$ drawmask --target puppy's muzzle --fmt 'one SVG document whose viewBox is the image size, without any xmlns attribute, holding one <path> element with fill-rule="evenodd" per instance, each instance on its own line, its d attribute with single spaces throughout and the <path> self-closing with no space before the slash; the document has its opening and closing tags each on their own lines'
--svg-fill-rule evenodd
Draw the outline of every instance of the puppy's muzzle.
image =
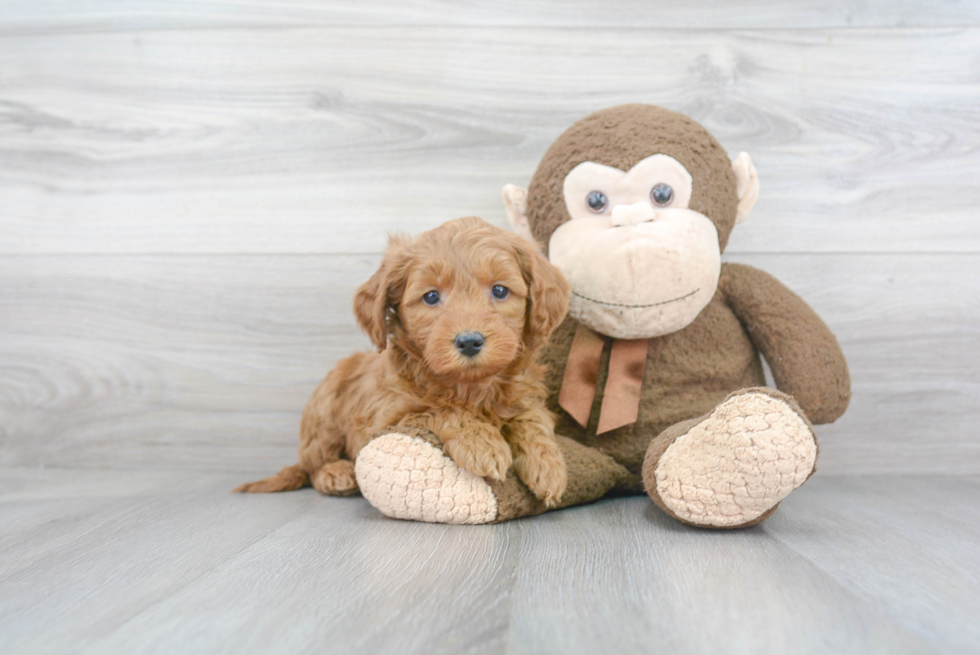
<svg viewBox="0 0 980 655">
<path fill-rule="evenodd" d="M 462 355 L 471 358 L 477 355 L 485 344 L 485 339 L 482 334 L 475 332 L 465 332 L 457 335 L 455 339 L 455 345 Z"/>
</svg>

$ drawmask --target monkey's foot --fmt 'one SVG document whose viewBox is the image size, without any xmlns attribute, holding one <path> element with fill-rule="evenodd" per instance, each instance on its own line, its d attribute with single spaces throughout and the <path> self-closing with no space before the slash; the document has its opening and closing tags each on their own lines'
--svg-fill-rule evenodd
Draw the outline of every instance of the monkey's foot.
<svg viewBox="0 0 980 655">
<path fill-rule="evenodd" d="M 377 437 L 367 444 L 357 455 L 355 466 L 357 483 L 363 496 L 384 515 L 392 518 L 441 523 L 464 524 L 479 524 L 493 522 L 497 517 L 497 500 L 489 484 L 483 479 L 461 468 L 435 443 L 427 439 L 398 432 L 391 432 Z"/>
<path fill-rule="evenodd" d="M 737 391 L 704 417 L 676 425 L 668 429 L 652 443 L 644 462 L 643 477 L 648 494 L 667 513 L 683 522 L 699 526 L 722 528 L 743 527 L 761 522 L 773 512 L 780 501 L 805 482 L 815 469 L 818 447 L 812 427 L 792 398 L 773 389 L 754 388 Z"/>
<path fill-rule="evenodd" d="M 612 489 L 629 483 L 636 477 L 607 455 L 556 434 L 556 441 L 567 468 L 567 486 L 557 507 L 550 507 L 540 499 L 510 470 L 503 481 L 481 478 L 461 468 L 445 453 L 441 442 L 430 432 L 412 427 L 383 432 L 360 450 L 355 461 L 355 475 L 362 495 L 387 517 L 430 522 L 468 524 L 494 523 L 539 514 L 548 510 L 595 501 Z"/>
</svg>

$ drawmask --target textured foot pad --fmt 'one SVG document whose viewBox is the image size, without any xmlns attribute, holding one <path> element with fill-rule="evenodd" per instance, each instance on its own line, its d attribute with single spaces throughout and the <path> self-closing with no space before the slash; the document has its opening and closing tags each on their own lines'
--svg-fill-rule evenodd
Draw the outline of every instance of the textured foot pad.
<svg viewBox="0 0 980 655">
<path fill-rule="evenodd" d="M 717 407 L 710 415 L 671 444 L 659 460 L 655 473 L 657 492 L 670 511 L 683 521 L 704 526 L 733 527 L 747 523 L 759 517 L 774 506 L 805 481 L 813 469 L 818 447 L 809 425 L 790 405 L 765 393 L 746 393 L 729 399 Z"/>
<path fill-rule="evenodd" d="M 354 468 L 361 494 L 387 517 L 429 522 L 459 524 L 478 524 L 492 522 L 497 516 L 497 502 L 488 484 L 481 478 L 459 467 L 443 452 L 425 440 L 398 433 L 390 433 L 374 439 L 359 452 Z"/>
</svg>

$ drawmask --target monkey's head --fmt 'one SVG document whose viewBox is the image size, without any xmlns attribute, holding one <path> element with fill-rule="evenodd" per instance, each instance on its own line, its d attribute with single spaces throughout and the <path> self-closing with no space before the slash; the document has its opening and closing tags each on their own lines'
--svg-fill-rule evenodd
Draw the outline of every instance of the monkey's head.
<svg viewBox="0 0 980 655">
<path fill-rule="evenodd" d="M 526 191 L 510 184 L 504 188 L 505 207 L 516 232 L 534 240 L 567 279 L 571 288 L 570 315 L 600 333 L 623 339 L 649 338 L 674 332 L 690 324 L 715 295 L 720 273 L 720 257 L 734 224 L 745 219 L 758 197 L 758 180 L 749 156 L 743 152 L 731 163 L 725 150 L 705 128 L 684 115 L 651 105 L 631 104 L 601 110 L 575 123 L 548 149 Z"/>
</svg>

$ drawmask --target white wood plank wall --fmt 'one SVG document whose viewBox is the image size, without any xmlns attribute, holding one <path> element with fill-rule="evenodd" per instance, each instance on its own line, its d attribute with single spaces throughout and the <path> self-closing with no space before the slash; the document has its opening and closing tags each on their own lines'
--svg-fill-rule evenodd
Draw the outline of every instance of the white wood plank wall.
<svg viewBox="0 0 980 655">
<path fill-rule="evenodd" d="M 0 0 L 0 465 L 108 468 L 141 467 L 264 471 L 293 460 L 299 414 L 317 380 L 345 353 L 367 345 L 350 316 L 350 294 L 376 267 L 387 230 L 418 232 L 455 216 L 475 214 L 504 225 L 498 190 L 507 181 L 525 185 L 548 144 L 570 123 L 593 110 L 625 102 L 651 102 L 684 112 L 707 125 L 731 152 L 750 151 L 761 175 L 762 196 L 752 217 L 734 233 L 726 258 L 768 269 L 807 299 L 836 331 L 851 363 L 855 399 L 843 420 L 821 429 L 823 473 L 907 472 L 980 473 L 980 2 L 809 1 L 575 2 L 219 2 Z"/>
</svg>

